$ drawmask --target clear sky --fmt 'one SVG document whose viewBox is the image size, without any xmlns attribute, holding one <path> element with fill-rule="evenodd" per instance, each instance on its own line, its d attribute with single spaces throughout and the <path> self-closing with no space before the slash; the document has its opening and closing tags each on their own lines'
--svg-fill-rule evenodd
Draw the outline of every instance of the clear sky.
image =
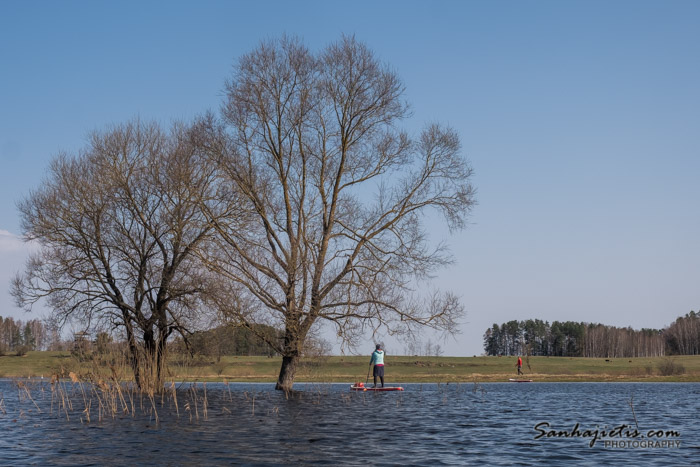
<svg viewBox="0 0 700 467">
<path fill-rule="evenodd" d="M 450 241 L 457 264 L 436 278 L 438 286 L 459 292 L 468 310 L 460 337 L 441 344 L 448 355 L 480 355 L 485 328 L 513 319 L 574 320 L 621 326 L 662 328 L 681 315 L 700 308 L 700 2 L 696 1 L 313 1 L 61 1 L 2 0 L 0 12 L 0 315 L 31 319 L 14 307 L 8 293 L 9 279 L 22 265 L 27 249 L 21 245 L 16 202 L 40 185 L 50 159 L 60 151 L 75 152 L 85 145 L 87 132 L 138 116 L 166 124 L 175 119 L 187 119 L 220 105 L 224 83 L 236 58 L 254 48 L 261 40 L 286 33 L 300 36 L 313 50 L 353 33 L 402 76 L 415 116 L 406 126 L 413 131 L 434 120 L 448 124 L 460 133 L 464 150 L 474 169 L 478 198 L 468 229 L 448 238 L 445 229 L 433 229 L 433 239 Z"/>
</svg>

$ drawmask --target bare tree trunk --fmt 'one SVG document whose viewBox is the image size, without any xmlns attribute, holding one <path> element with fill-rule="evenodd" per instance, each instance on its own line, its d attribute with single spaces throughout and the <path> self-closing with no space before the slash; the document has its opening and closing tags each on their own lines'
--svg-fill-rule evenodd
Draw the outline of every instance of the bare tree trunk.
<svg viewBox="0 0 700 467">
<path fill-rule="evenodd" d="M 138 383 L 141 390 L 150 391 L 153 387 L 155 356 L 156 358 L 156 345 L 153 332 L 151 329 L 145 329 L 143 337 L 144 357 L 143 356 L 142 366 L 141 381 Z"/>
<path fill-rule="evenodd" d="M 276 390 L 281 390 L 288 392 L 292 390 L 292 388 L 299 360 L 299 355 L 284 356 L 283 359 L 280 372 L 276 386 Z"/>
<path fill-rule="evenodd" d="M 163 375 L 164 377 L 163 367 L 165 363 L 166 342 L 167 336 L 159 332 L 158 335 L 151 329 L 147 329 L 144 333 L 144 355 L 141 363 L 141 367 L 137 383 L 140 389 L 148 392 L 159 393 L 163 391 L 164 387 Z"/>
<path fill-rule="evenodd" d="M 142 387 L 142 378 L 138 347 L 136 341 L 132 325 L 125 313 L 124 320 L 127 333 L 127 338 L 129 353 L 130 354 L 129 359 L 137 386 L 141 391 Z"/>
<path fill-rule="evenodd" d="M 159 393 L 164 390 L 164 370 L 166 351 L 166 343 L 167 337 L 161 334 L 158 339 L 154 363 L 155 367 L 155 374 L 154 387 L 155 391 Z"/>
</svg>

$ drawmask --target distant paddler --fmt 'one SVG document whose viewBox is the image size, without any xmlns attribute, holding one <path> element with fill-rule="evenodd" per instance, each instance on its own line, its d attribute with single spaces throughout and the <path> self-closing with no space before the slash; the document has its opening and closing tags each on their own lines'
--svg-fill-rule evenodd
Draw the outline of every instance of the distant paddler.
<svg viewBox="0 0 700 467">
<path fill-rule="evenodd" d="M 384 352 L 381 348 L 381 344 L 377 344 L 376 349 L 372 354 L 370 362 L 370 366 L 374 365 L 373 373 L 374 381 L 374 387 L 377 388 L 377 377 L 379 377 L 381 382 L 381 387 L 384 388 Z"/>
</svg>

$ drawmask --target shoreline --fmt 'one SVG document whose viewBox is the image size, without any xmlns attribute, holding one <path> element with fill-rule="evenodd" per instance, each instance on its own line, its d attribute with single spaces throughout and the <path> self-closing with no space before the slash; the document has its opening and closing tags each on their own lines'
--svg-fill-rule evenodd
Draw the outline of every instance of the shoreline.
<svg viewBox="0 0 700 467">
<path fill-rule="evenodd" d="M 631 380 L 568 381 L 564 380 L 534 380 L 527 382 L 520 382 L 519 384 L 541 385 L 546 384 L 673 384 L 700 384 L 700 381 L 654 380 L 643 381 Z M 448 382 L 434 381 L 398 381 L 386 382 L 385 387 L 408 385 L 485 385 L 515 383 L 515 382 L 506 380 L 472 381 L 452 381 Z M 204 380 L 168 380 L 165 385 L 200 384 L 262 385 L 275 385 L 276 381 L 251 381 L 211 379 Z M 352 381 L 295 381 L 294 386 L 313 385 L 346 385 L 351 386 L 356 383 Z M 44 382 L 51 383 L 50 378 L 30 377 L 4 377 L 0 377 L 0 382 Z M 70 378 L 60 378 L 61 383 L 70 382 Z M 81 384 L 91 384 L 82 380 Z"/>
<path fill-rule="evenodd" d="M 688 356 L 623 358 L 616 359 L 575 357 L 525 357 L 523 378 L 539 382 L 700 382 L 700 355 Z M 505 382 L 518 376 L 515 370 L 516 357 L 450 357 L 390 356 L 386 357 L 386 384 L 436 383 L 472 383 Z M 166 381 L 265 383 L 275 383 L 279 372 L 282 357 L 236 356 L 222 356 L 219 361 L 214 357 L 200 357 L 186 364 L 170 363 Z M 78 360 L 68 352 L 47 352 L 35 351 L 24 356 L 0 355 L 0 379 L 50 378 L 56 374 L 66 376 L 70 373 L 106 378 L 110 371 L 107 365 L 98 363 L 98 358 Z M 331 356 L 301 359 L 296 378 L 297 382 L 316 383 L 339 383 L 363 381 L 367 378 L 369 356 Z M 129 380 L 128 369 L 121 365 L 119 379 Z"/>
</svg>

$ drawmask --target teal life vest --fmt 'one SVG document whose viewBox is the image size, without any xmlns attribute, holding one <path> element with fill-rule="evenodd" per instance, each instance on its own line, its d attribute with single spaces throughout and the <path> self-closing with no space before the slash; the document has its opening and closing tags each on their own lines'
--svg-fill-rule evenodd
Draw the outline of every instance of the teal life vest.
<svg viewBox="0 0 700 467">
<path fill-rule="evenodd" d="M 384 351 L 382 350 L 375 350 L 372 355 L 371 359 L 370 364 L 379 365 L 384 365 Z"/>
</svg>

